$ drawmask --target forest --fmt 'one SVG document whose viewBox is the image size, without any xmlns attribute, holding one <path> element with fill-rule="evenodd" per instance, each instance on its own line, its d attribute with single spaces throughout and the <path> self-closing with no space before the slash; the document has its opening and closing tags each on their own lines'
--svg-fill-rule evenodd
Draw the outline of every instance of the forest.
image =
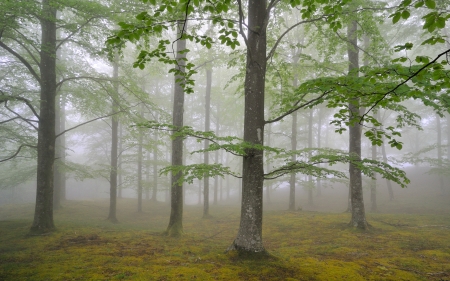
<svg viewBox="0 0 450 281">
<path fill-rule="evenodd" d="M 81 0 L 0 0 L 0 280 L 450 280 L 450 29 L 446 24 L 450 17 L 450 0 Z"/>
</svg>

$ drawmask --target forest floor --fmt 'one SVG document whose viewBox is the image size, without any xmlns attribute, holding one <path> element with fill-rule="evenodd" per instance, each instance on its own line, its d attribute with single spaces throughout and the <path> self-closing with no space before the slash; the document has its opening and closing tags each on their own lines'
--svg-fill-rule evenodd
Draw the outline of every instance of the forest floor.
<svg viewBox="0 0 450 281">
<path fill-rule="evenodd" d="M 292 212 L 277 210 L 266 211 L 264 215 L 264 245 L 272 257 L 264 260 L 241 259 L 234 254 L 225 252 L 237 233 L 240 212 L 238 206 L 226 205 L 211 206 L 211 219 L 201 219 L 202 208 L 198 206 L 185 206 L 184 235 L 179 238 L 171 238 L 161 235 L 168 224 L 168 204 L 145 201 L 143 213 L 136 213 L 136 199 L 120 199 L 118 203 L 118 224 L 112 224 L 105 220 L 108 210 L 108 201 L 66 201 L 62 209 L 55 211 L 57 231 L 48 235 L 28 236 L 34 209 L 32 205 L 0 205 L 0 280 L 182 280 L 450 280 L 450 211 L 417 213 L 412 211 L 391 213 L 368 213 L 367 218 L 372 227 L 367 232 L 349 228 L 350 213 L 326 213 L 307 211 Z"/>
</svg>

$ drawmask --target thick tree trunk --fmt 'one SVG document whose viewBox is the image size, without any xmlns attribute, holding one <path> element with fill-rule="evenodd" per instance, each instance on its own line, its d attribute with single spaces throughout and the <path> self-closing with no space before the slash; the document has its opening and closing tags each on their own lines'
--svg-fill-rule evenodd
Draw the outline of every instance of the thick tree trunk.
<svg viewBox="0 0 450 281">
<path fill-rule="evenodd" d="M 183 184 L 178 182 L 182 175 L 180 171 L 179 173 L 175 174 L 172 173 L 171 180 L 171 211 L 169 223 L 166 232 L 168 236 L 178 236 L 182 234 L 183 230 L 182 222 L 183 214 Z M 173 126 L 178 127 L 183 127 L 184 100 L 184 88 L 176 81 L 183 78 L 175 74 L 174 81 L 173 119 Z M 173 166 L 181 166 L 183 163 L 183 137 L 177 137 L 172 140 L 172 158 L 171 162 Z M 186 49 L 186 40 L 177 40 L 177 50 L 176 59 L 178 62 L 178 68 L 183 72 L 185 71 L 184 58 L 186 58 L 186 53 L 179 53 Z M 181 34 L 184 22 L 180 21 L 177 24 L 178 30 L 178 34 Z"/>
<path fill-rule="evenodd" d="M 108 220 L 113 223 L 117 223 L 118 221 L 116 214 L 117 204 L 117 181 L 118 159 L 118 137 L 119 121 L 117 116 L 113 114 L 112 118 L 111 131 L 111 156 L 110 179 L 110 200 Z M 116 112 L 118 109 L 118 92 L 119 88 L 118 79 L 118 74 L 119 68 L 117 60 L 118 60 L 118 56 L 116 56 L 113 66 L 114 93 L 112 95 L 112 112 Z"/>
<path fill-rule="evenodd" d="M 264 141 L 264 96 L 266 65 L 266 28 L 265 24 L 266 18 L 266 0 L 250 0 L 248 3 L 248 18 L 247 55 L 245 85 L 244 141 L 253 144 L 263 145 Z M 263 151 L 259 149 L 247 148 L 243 159 L 241 215 L 238 233 L 236 238 L 228 250 L 236 250 L 240 253 L 249 254 L 260 253 L 264 253 L 265 251 L 262 241 L 262 222 L 264 167 L 263 162 Z"/>
<path fill-rule="evenodd" d="M 37 164 L 37 184 L 36 201 L 34 219 L 30 231 L 33 233 L 43 233 L 55 230 L 53 218 L 53 174 L 55 154 L 55 110 L 56 88 L 56 10 L 53 1 L 49 0 L 42 0 L 42 7 L 43 14 L 41 18 L 41 24 L 42 34 L 41 41 L 40 64 L 41 85 L 40 94 L 40 115 L 38 131 Z"/>
<path fill-rule="evenodd" d="M 211 96 L 212 74 L 212 70 L 209 66 L 206 71 L 206 82 L 205 105 L 205 132 L 210 131 L 210 118 Z M 204 177 L 203 192 L 204 197 L 203 201 L 204 203 L 203 210 L 203 218 L 207 218 L 210 216 L 209 211 L 209 177 Z M 204 164 L 209 165 L 209 152 L 205 151 L 204 156 Z M 205 140 L 204 145 L 205 150 L 209 147 L 209 140 Z"/>
<path fill-rule="evenodd" d="M 365 214 L 365 210 L 363 198 L 362 181 L 361 171 L 355 163 L 361 161 L 361 128 L 359 123 L 360 113 L 359 98 L 352 98 L 349 102 L 350 120 L 354 123 L 349 126 L 349 154 L 351 158 L 351 161 L 349 165 L 350 183 L 352 211 L 352 216 L 350 224 L 351 226 L 363 229 L 367 228 L 367 224 Z M 355 20 L 349 24 L 348 31 L 348 38 L 349 44 L 348 48 L 349 64 L 349 75 L 357 76 L 358 74 L 357 70 L 359 67 L 359 58 L 357 46 L 357 22 Z"/>
</svg>

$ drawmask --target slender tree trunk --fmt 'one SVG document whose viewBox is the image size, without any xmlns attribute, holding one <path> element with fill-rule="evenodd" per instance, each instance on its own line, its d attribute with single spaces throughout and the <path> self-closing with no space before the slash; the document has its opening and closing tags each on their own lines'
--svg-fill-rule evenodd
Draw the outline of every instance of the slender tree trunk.
<svg viewBox="0 0 450 281">
<path fill-rule="evenodd" d="M 213 203 L 215 205 L 217 205 L 218 197 L 219 178 L 217 175 L 214 178 L 214 184 Z M 216 135 L 218 136 L 220 133 L 220 120 L 219 115 L 220 109 L 219 111 L 219 106 L 217 106 L 217 111 L 216 130 Z M 218 164 L 222 161 L 219 160 L 219 153 L 217 149 L 215 152 L 215 163 Z"/>
<path fill-rule="evenodd" d="M 42 34 L 41 41 L 40 64 L 41 87 L 40 92 L 40 114 L 38 131 L 37 164 L 37 179 L 36 200 L 34 218 L 30 231 L 33 233 L 43 233 L 55 230 L 53 218 L 53 188 L 54 190 L 53 174 L 55 154 L 55 110 L 56 88 L 56 8 L 52 0 L 42 0 L 42 8 L 43 14 L 41 18 L 41 26 Z"/>
<path fill-rule="evenodd" d="M 386 183 L 388 190 L 389 195 L 389 199 L 390 201 L 394 200 L 394 195 L 393 188 L 391 183 L 392 182 L 387 179 L 386 178 Z M 381 146 L 381 150 L 383 158 L 383 162 L 386 163 L 388 163 L 388 161 L 385 146 L 385 141 L 383 136 L 383 141 Z"/>
<path fill-rule="evenodd" d="M 293 151 L 297 150 L 298 120 L 298 115 L 297 110 L 291 114 L 292 118 L 291 137 L 291 150 Z M 296 173 L 291 173 L 289 183 L 290 188 L 289 189 L 289 201 L 288 210 L 295 211 L 296 205 L 295 201 L 296 185 Z M 299 49 L 294 55 L 293 63 L 294 67 L 297 67 L 300 53 L 302 52 Z M 293 87 L 294 89 L 298 87 L 298 76 L 295 72 L 293 82 Z M 292 162 L 296 161 L 296 156 L 292 154 L 291 159 Z"/>
<path fill-rule="evenodd" d="M 206 70 L 206 83 L 205 106 L 205 132 L 210 131 L 210 120 L 211 96 L 212 74 L 212 70 L 209 66 Z M 209 210 L 209 177 L 204 176 L 203 193 L 204 197 L 203 201 L 204 203 L 203 210 L 203 217 L 206 218 L 210 217 Z M 209 165 L 209 152 L 205 151 L 204 156 L 204 164 Z M 204 145 L 205 150 L 209 147 L 209 140 L 205 140 Z"/>
<path fill-rule="evenodd" d="M 365 214 L 362 185 L 362 178 L 361 171 L 354 162 L 361 162 L 361 128 L 359 123 L 360 113 L 359 98 L 352 98 L 349 102 L 350 120 L 354 123 L 349 126 L 349 154 L 351 158 L 351 161 L 349 165 L 350 183 L 352 211 L 352 216 L 350 224 L 351 226 L 363 229 L 367 229 L 367 224 Z M 358 76 L 359 58 L 357 46 L 357 38 L 356 34 L 357 30 L 357 21 L 350 22 L 348 29 L 348 37 L 349 75 Z"/>
<path fill-rule="evenodd" d="M 55 159 L 53 176 L 54 180 L 54 185 L 53 202 L 54 210 L 57 210 L 61 208 L 61 185 L 63 180 L 61 176 L 61 172 L 63 169 L 61 160 L 61 147 L 62 145 L 60 136 L 55 141 Z M 57 95 L 55 105 L 55 135 L 59 134 L 61 129 L 60 102 L 60 97 L 61 96 Z"/>
<path fill-rule="evenodd" d="M 178 182 L 182 175 L 180 171 L 179 173 L 175 174 L 172 173 L 171 180 L 171 211 L 169 223 L 166 231 L 169 236 L 178 236 L 182 234 L 183 230 L 182 220 L 183 216 L 183 184 Z M 173 119 L 173 126 L 179 128 L 183 126 L 184 100 L 184 89 L 177 80 L 181 80 L 184 78 L 175 74 L 174 81 Z M 173 166 L 179 166 L 183 165 L 183 137 L 177 137 L 172 140 L 172 158 L 171 162 Z M 186 53 L 180 52 L 186 49 L 186 40 L 178 40 L 176 44 L 177 48 L 176 60 L 178 61 L 178 69 L 184 73 L 185 69 L 184 59 L 186 58 Z M 183 28 L 184 22 L 178 20 L 177 25 L 177 33 L 180 34 Z"/>
<path fill-rule="evenodd" d="M 440 116 L 436 114 L 436 118 L 437 138 L 437 154 L 438 164 L 438 168 L 442 169 L 442 136 L 441 121 Z M 439 176 L 439 185 L 441 193 L 444 194 L 444 180 L 442 175 L 440 173 Z"/>
<path fill-rule="evenodd" d="M 371 202 L 371 211 L 376 213 L 377 209 L 377 175 L 375 172 L 371 181 L 371 196 L 370 194 Z M 371 146 L 372 160 L 376 161 L 377 159 L 377 148 L 376 144 Z"/>
<path fill-rule="evenodd" d="M 267 1 L 263 0 L 250 0 L 248 3 L 248 25 L 246 75 L 244 84 L 245 90 L 244 135 L 244 141 L 252 144 L 263 145 L 264 141 L 264 98 L 266 63 L 266 22 L 268 15 L 266 11 Z M 265 253 L 262 238 L 263 183 L 264 177 L 263 150 L 252 148 L 247 148 L 243 159 L 241 215 L 238 233 L 229 250 L 236 250 L 240 253 L 248 254 L 253 253 Z"/>
<path fill-rule="evenodd" d="M 117 204 L 117 181 L 118 159 L 118 135 L 119 121 L 117 116 L 113 114 L 112 118 L 111 133 L 112 138 L 111 149 L 111 157 L 110 180 L 110 202 L 108 220 L 113 223 L 117 223 L 118 221 L 116 214 Z M 117 112 L 118 108 L 118 90 L 119 92 L 118 75 L 119 68 L 118 61 L 118 57 L 117 54 L 115 60 L 113 64 L 113 68 L 114 92 L 112 96 L 112 112 Z"/>
<path fill-rule="evenodd" d="M 157 202 L 158 181 L 158 130 L 155 130 L 154 132 L 154 136 L 155 144 L 153 147 L 153 163 L 154 161 L 153 168 L 153 184 L 151 201 L 153 202 Z M 158 115 L 156 115 L 156 119 L 158 119 Z"/>
<path fill-rule="evenodd" d="M 118 198 L 122 198 L 123 181 L 122 170 L 122 160 L 123 144 L 122 140 L 123 134 L 123 128 L 122 124 L 119 124 L 118 127 L 118 163 L 117 176 L 118 180 L 117 189 L 117 196 Z"/>
<path fill-rule="evenodd" d="M 319 119 L 318 120 L 317 139 L 317 148 L 321 149 L 321 137 L 322 119 L 322 108 L 319 108 L 318 111 L 318 115 Z M 319 177 L 317 177 L 317 197 L 320 197 L 322 194 L 321 178 Z M 321 166 L 319 163 L 319 167 Z"/>
<path fill-rule="evenodd" d="M 145 194 L 145 198 L 146 200 L 150 200 L 150 189 L 149 185 L 150 181 L 150 164 L 151 160 L 150 157 L 150 153 L 147 149 L 146 156 L 146 176 L 145 183 L 146 181 Z"/>
<path fill-rule="evenodd" d="M 138 141 L 137 162 L 137 192 L 138 206 L 137 210 L 140 214 L 142 211 L 142 195 L 143 193 L 142 178 L 143 162 L 142 164 L 143 158 L 143 134 L 142 129 L 139 129 L 138 136 Z M 142 103 L 139 110 L 141 115 L 142 117 L 143 111 L 143 105 Z"/>
<path fill-rule="evenodd" d="M 271 187 L 272 183 L 270 180 L 266 180 L 266 203 L 269 204 L 270 204 L 271 196 L 270 198 L 271 191 Z M 272 129 L 272 125 L 270 122 L 267 126 L 267 146 L 271 147 L 271 139 Z M 271 164 L 269 158 L 269 153 L 266 153 L 266 173 L 269 173 L 271 168 Z"/>
<path fill-rule="evenodd" d="M 312 149 L 313 131 L 313 115 L 314 109 L 310 109 L 310 111 L 308 123 L 308 132 L 309 130 L 308 137 L 308 148 Z M 312 175 L 308 175 L 308 205 L 312 206 L 313 204 L 313 184 Z M 310 158 L 312 155 L 310 151 L 309 156 Z"/>
</svg>

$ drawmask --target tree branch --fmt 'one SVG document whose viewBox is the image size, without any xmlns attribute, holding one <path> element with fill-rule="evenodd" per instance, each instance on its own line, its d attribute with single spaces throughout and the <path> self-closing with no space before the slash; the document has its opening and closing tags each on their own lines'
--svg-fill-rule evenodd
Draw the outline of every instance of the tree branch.
<svg viewBox="0 0 450 281">
<path fill-rule="evenodd" d="M 25 147 L 37 148 L 37 146 L 28 145 L 24 144 L 26 145 L 20 145 L 16 152 L 11 156 L 0 160 L 0 164 L 1 162 L 5 162 L 11 159 L 16 157 L 24 146 Z"/>
<path fill-rule="evenodd" d="M 39 84 L 41 84 L 41 80 L 39 76 L 36 72 L 28 62 L 27 60 L 6 45 L 1 41 L 0 42 L 0 47 L 1 47 L 21 61 L 24 66 L 28 69 L 31 74 L 36 80 Z"/>
<path fill-rule="evenodd" d="M 332 91 L 330 90 L 331 91 L 326 91 L 319 96 L 313 99 L 312 99 L 305 103 L 298 106 L 296 105 L 303 99 L 299 99 L 294 105 L 295 107 L 289 110 L 285 113 L 278 117 L 271 120 L 268 120 L 263 123 L 266 124 L 273 123 L 279 121 L 285 117 L 300 109 L 305 107 L 318 100 L 319 100 Z M 301 97 L 303 98 L 306 94 L 305 94 Z"/>
<path fill-rule="evenodd" d="M 25 98 L 16 96 L 6 95 L 5 95 L 3 91 L 0 90 L 0 93 L 2 93 L 2 95 L 0 95 L 0 103 L 9 101 L 10 100 L 16 100 L 24 102 L 30 109 L 32 111 L 36 118 L 38 118 L 40 121 L 40 117 L 39 115 L 31 103 L 31 101 Z"/>
<path fill-rule="evenodd" d="M 69 131 L 73 130 L 81 126 L 88 124 L 97 120 L 109 117 L 115 115 L 119 113 L 123 112 L 125 111 L 121 110 L 107 115 L 92 119 L 88 121 L 82 123 L 71 128 L 67 129 L 56 135 L 55 134 L 55 139 Z"/>
<path fill-rule="evenodd" d="M 247 47 L 248 45 L 248 40 L 246 34 L 244 33 L 243 26 L 244 16 L 242 6 L 242 2 L 241 0 L 237 0 L 238 4 L 239 14 L 239 32 L 243 38 L 246 45 Z"/>
</svg>

